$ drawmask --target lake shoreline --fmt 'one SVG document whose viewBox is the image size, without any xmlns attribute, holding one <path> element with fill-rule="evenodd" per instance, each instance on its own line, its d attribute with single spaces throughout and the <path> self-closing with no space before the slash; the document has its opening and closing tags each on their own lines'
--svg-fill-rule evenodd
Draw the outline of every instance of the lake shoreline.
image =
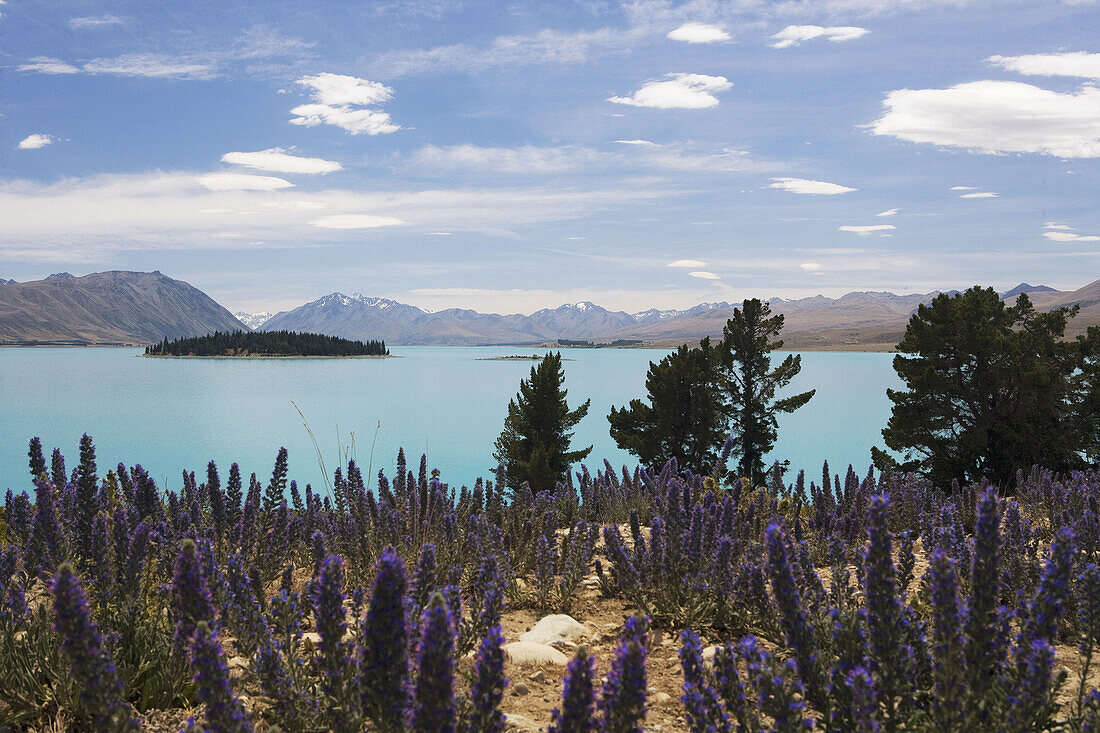
<svg viewBox="0 0 1100 733">
<path fill-rule="evenodd" d="M 402 358 L 391 354 L 381 355 L 290 355 L 268 354 L 220 355 L 183 355 L 143 354 L 137 356 L 145 358 L 170 359 L 230 359 L 237 360 L 260 359 L 375 359 Z"/>
</svg>

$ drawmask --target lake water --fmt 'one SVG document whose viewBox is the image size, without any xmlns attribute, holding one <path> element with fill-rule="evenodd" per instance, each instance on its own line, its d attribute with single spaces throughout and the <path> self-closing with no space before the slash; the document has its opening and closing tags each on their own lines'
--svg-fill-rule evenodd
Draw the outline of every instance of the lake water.
<svg viewBox="0 0 1100 733">
<path fill-rule="evenodd" d="M 79 438 L 85 431 L 95 439 L 100 474 L 120 462 L 142 464 L 161 485 L 178 489 L 184 468 L 202 475 L 209 460 L 216 460 L 224 479 L 232 462 L 238 462 L 245 476 L 254 471 L 265 483 L 280 445 L 289 448 L 291 478 L 323 486 L 317 451 L 298 411 L 303 412 L 330 473 L 344 454 L 391 474 L 398 446 L 403 446 L 414 470 L 422 452 L 450 485 L 469 484 L 491 472 L 493 443 L 501 431 L 508 404 L 531 369 L 532 361 L 492 361 L 485 358 L 531 352 L 514 348 L 395 347 L 392 359 L 139 359 L 140 350 L 123 348 L 0 348 L 0 488 L 30 489 L 26 452 L 29 438 L 41 436 L 48 460 L 53 447 L 61 447 L 70 470 L 77 463 Z M 889 354 L 807 353 L 791 391 L 817 388 L 817 394 L 803 409 L 780 419 L 779 441 L 771 459 L 785 458 L 817 480 L 823 459 L 841 473 L 851 462 L 861 474 L 870 463 L 870 445 L 882 445 L 881 432 L 891 412 L 885 389 L 899 386 Z M 600 466 L 605 457 L 618 467 L 637 463 L 610 439 L 606 417 L 611 408 L 645 396 L 644 379 L 650 362 L 668 352 L 644 349 L 568 349 L 563 352 L 569 406 L 592 398 L 589 414 L 577 427 L 573 445 L 594 445 L 589 467 Z"/>
</svg>

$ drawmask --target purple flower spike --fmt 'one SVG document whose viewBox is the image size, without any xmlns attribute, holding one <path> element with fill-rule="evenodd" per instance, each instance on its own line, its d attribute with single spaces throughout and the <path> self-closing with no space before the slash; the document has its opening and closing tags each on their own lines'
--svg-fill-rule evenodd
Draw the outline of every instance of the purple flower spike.
<svg viewBox="0 0 1100 733">
<path fill-rule="evenodd" d="M 184 653 L 199 621 L 205 621 L 213 625 L 215 613 L 202 570 L 202 559 L 194 541 L 186 538 L 175 561 L 172 585 L 171 610 L 176 622 L 176 627 L 173 639 L 173 647 L 180 655 Z"/>
<path fill-rule="evenodd" d="M 231 689 L 229 671 L 217 635 L 204 620 L 197 624 L 191 646 L 192 666 L 199 699 L 205 706 L 206 729 L 214 733 L 252 733 L 252 724 L 246 715 L 242 705 Z"/>
<path fill-rule="evenodd" d="M 411 730 L 415 733 L 454 733 L 456 729 L 457 714 L 454 696 L 454 624 L 442 594 L 437 592 L 432 595 L 420 619 L 421 636 L 418 651 L 418 671 L 411 718 Z"/>
<path fill-rule="evenodd" d="M 577 649 L 573 659 L 568 663 L 563 683 L 562 707 L 552 710 L 552 721 L 547 729 L 547 733 L 593 733 L 597 730 L 594 718 L 594 694 L 593 683 L 596 671 L 594 659 L 583 645 Z"/>
<path fill-rule="evenodd" d="M 851 695 L 851 714 L 855 733 L 880 733 L 883 729 L 877 719 L 879 706 L 871 675 L 862 667 L 857 667 L 847 674 L 846 683 Z"/>
<path fill-rule="evenodd" d="M 932 609 L 932 669 L 934 684 L 931 699 L 933 717 L 938 727 L 944 730 L 952 730 L 962 725 L 965 719 L 965 712 L 959 702 L 968 699 L 967 668 L 967 640 L 962 631 L 962 614 L 958 591 L 958 582 L 954 561 L 941 549 L 936 549 L 931 558 L 929 571 Z"/>
<path fill-rule="evenodd" d="M 361 700 L 363 711 L 379 730 L 400 730 L 404 720 L 409 697 L 408 633 L 404 611 L 404 598 L 407 584 L 404 563 L 392 548 L 387 548 L 376 563 L 370 606 L 361 624 L 359 657 Z"/>
<path fill-rule="evenodd" d="M 60 637 L 62 651 L 70 661 L 73 678 L 81 685 L 80 704 L 83 713 L 92 718 L 94 730 L 113 731 L 139 730 L 139 724 L 130 705 L 122 699 L 123 687 L 110 653 L 104 646 L 102 637 L 90 613 L 86 596 L 78 578 L 70 564 L 64 563 L 59 567 L 52 584 L 55 631 Z"/>
<path fill-rule="evenodd" d="M 768 557 L 768 571 L 786 640 L 797 661 L 800 676 L 808 683 L 808 695 L 812 704 L 824 710 L 824 686 L 817 661 L 818 657 L 813 628 L 809 623 L 787 549 L 787 538 L 781 527 L 775 523 L 768 527 L 766 534 Z"/>
<path fill-rule="evenodd" d="M 686 717 L 691 733 L 730 732 L 730 722 L 727 715 L 722 709 L 718 696 L 706 676 L 702 656 L 701 643 L 696 633 L 686 628 L 681 634 L 681 644 L 679 653 L 683 674 L 683 694 L 680 700 L 686 709 Z"/>
<path fill-rule="evenodd" d="M 475 661 L 471 694 L 472 704 L 467 715 L 460 726 L 461 733 L 501 733 L 504 729 L 505 717 L 499 709 L 508 682 L 504 673 L 504 655 L 503 651 L 504 639 L 499 626 L 494 626 L 484 638 L 478 649 Z"/>
<path fill-rule="evenodd" d="M 647 691 L 646 662 L 648 619 L 631 616 L 626 622 L 607 679 L 603 686 L 599 708 L 601 715 L 600 730 L 609 733 L 641 733 L 646 713 L 646 695 Z"/>
</svg>

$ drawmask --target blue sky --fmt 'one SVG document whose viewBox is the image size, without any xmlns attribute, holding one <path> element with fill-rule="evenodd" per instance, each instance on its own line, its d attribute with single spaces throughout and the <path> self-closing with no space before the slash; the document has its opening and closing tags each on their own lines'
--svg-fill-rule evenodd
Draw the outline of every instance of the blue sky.
<svg viewBox="0 0 1100 733">
<path fill-rule="evenodd" d="M 282 310 L 335 290 L 385 296 L 426 307 L 521 313 L 582 299 L 629 311 L 758 296 L 838 295 L 851 290 L 922 292 L 976 284 L 1007 287 L 1023 280 L 1071 289 L 1100 277 L 1100 3 L 1080 0 L 756 0 L 492 2 L 417 0 L 382 2 L 6 2 L 0 3 L 0 276 L 28 281 L 61 270 L 156 269 L 193 283 L 233 310 Z"/>
</svg>

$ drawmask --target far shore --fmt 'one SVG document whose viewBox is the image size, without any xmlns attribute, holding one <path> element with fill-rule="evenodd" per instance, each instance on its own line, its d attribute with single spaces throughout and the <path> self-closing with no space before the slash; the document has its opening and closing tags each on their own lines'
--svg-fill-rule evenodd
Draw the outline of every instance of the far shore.
<svg viewBox="0 0 1100 733">
<path fill-rule="evenodd" d="M 174 355 L 152 354 L 139 354 L 140 357 L 169 359 L 291 359 L 373 359 L 402 358 L 391 354 L 383 355 L 291 355 L 269 354 L 221 355 Z"/>
</svg>

